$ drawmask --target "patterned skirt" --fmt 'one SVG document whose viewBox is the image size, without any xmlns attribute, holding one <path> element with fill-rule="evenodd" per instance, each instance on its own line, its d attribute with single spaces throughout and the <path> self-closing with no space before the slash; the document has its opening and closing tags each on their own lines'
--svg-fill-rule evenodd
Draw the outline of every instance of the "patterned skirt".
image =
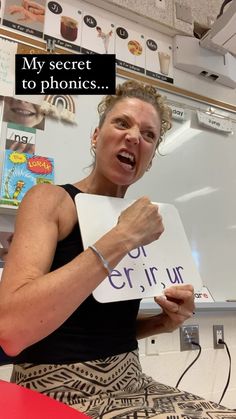
<svg viewBox="0 0 236 419">
<path fill-rule="evenodd" d="M 192 394 L 157 382 L 143 373 L 139 360 L 138 352 L 134 351 L 100 360 L 62 365 L 54 364 L 36 365 L 30 364 L 14 365 L 11 381 L 30 389 L 38 391 L 66 404 L 93 418 L 111 419 L 109 418 L 130 419 L 148 418 L 169 419 L 224 419 L 228 418 L 236 419 L 236 411 L 230 410 Z"/>
</svg>

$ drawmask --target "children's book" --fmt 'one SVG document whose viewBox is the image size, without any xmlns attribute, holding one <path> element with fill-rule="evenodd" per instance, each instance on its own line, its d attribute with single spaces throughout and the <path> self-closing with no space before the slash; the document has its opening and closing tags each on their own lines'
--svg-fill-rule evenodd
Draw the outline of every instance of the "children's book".
<svg viewBox="0 0 236 419">
<path fill-rule="evenodd" d="M 17 152 L 18 151 L 5 150 L 4 166 L 3 166 L 1 190 L 0 197 L 0 204 L 14 206 L 18 207 L 27 191 L 36 184 L 45 183 L 54 183 L 54 159 L 52 158 Z"/>
</svg>

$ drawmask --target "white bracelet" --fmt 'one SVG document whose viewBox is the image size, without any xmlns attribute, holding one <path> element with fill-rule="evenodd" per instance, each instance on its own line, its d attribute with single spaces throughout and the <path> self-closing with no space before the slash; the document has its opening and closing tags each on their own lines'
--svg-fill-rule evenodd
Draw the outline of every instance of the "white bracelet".
<svg viewBox="0 0 236 419">
<path fill-rule="evenodd" d="M 91 245 L 87 247 L 89 248 L 98 256 L 102 263 L 105 269 L 107 270 L 109 276 L 110 275 L 111 275 L 113 269 L 110 266 L 108 262 L 96 248 L 94 245 Z"/>
</svg>

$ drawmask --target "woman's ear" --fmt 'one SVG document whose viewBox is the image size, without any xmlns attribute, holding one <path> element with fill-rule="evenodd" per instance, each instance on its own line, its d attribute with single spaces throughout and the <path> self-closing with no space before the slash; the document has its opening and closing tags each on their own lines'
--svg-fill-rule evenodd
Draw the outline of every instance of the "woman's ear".
<svg viewBox="0 0 236 419">
<path fill-rule="evenodd" d="M 96 149 L 97 142 L 98 138 L 99 132 L 100 131 L 98 127 L 96 127 L 92 135 L 91 140 L 91 147 L 94 149 Z"/>
</svg>

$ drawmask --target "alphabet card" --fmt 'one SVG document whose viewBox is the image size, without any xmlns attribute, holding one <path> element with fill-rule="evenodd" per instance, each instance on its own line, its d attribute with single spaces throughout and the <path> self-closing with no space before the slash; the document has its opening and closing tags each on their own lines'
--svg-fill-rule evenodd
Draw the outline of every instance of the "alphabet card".
<svg viewBox="0 0 236 419">
<path fill-rule="evenodd" d="M 174 82 L 173 77 L 172 46 L 168 39 L 165 43 L 165 41 L 161 40 L 161 34 L 159 39 L 154 38 L 146 36 L 146 69 L 145 71 L 147 76 L 163 81 L 167 82 L 172 83 Z"/>
<path fill-rule="evenodd" d="M 115 37 L 114 28 L 114 24 L 107 19 L 97 16 L 86 13 L 84 13 L 83 18 L 82 32 L 81 49 L 81 53 L 88 54 L 92 52 L 102 54 L 114 54 L 114 41 Z"/>
<path fill-rule="evenodd" d="M 43 34 L 44 23 L 45 17 L 45 6 L 46 0 L 37 0 L 37 2 L 31 1 L 33 2 L 18 0 L 5 0 L 5 5 L 2 24 L 6 26 L 11 29 L 22 32 L 28 35 L 37 37 L 42 38 Z"/>
<path fill-rule="evenodd" d="M 11 123 L 7 123 L 7 135 L 6 139 L 5 148 L 14 151 L 23 152 L 23 151 L 27 153 L 34 154 L 35 152 L 35 145 L 36 129 L 34 128 L 25 127 L 23 126 Z"/>
<path fill-rule="evenodd" d="M 164 289 L 172 285 L 187 283 L 193 284 L 195 291 L 202 290 L 202 282 L 191 253 L 191 251 L 180 217 L 177 210 L 173 205 L 162 203 L 157 203 L 163 219 L 165 230 L 159 239 L 148 245 L 138 247 L 129 252 L 113 270 L 111 274 L 94 290 L 93 295 L 96 300 L 103 303 L 115 301 L 147 298 L 163 294 Z M 127 199 L 109 197 L 80 193 L 75 198 L 81 232 L 83 243 L 85 249 L 94 243 L 116 225 L 119 216 L 122 211 L 134 202 Z"/>
<path fill-rule="evenodd" d="M 45 24 L 44 31 L 44 39 L 49 42 L 54 43 L 64 48 L 80 52 L 81 24 L 81 12 L 77 7 L 72 5 L 67 2 L 57 1 L 50 1 L 47 3 Z"/>
<path fill-rule="evenodd" d="M 119 26 L 116 29 L 116 45 L 115 49 L 116 57 L 116 61 L 118 66 L 132 71 L 132 72 L 144 74 L 145 70 L 145 40 L 143 35 L 133 30 L 127 29 L 123 27 Z"/>
</svg>

